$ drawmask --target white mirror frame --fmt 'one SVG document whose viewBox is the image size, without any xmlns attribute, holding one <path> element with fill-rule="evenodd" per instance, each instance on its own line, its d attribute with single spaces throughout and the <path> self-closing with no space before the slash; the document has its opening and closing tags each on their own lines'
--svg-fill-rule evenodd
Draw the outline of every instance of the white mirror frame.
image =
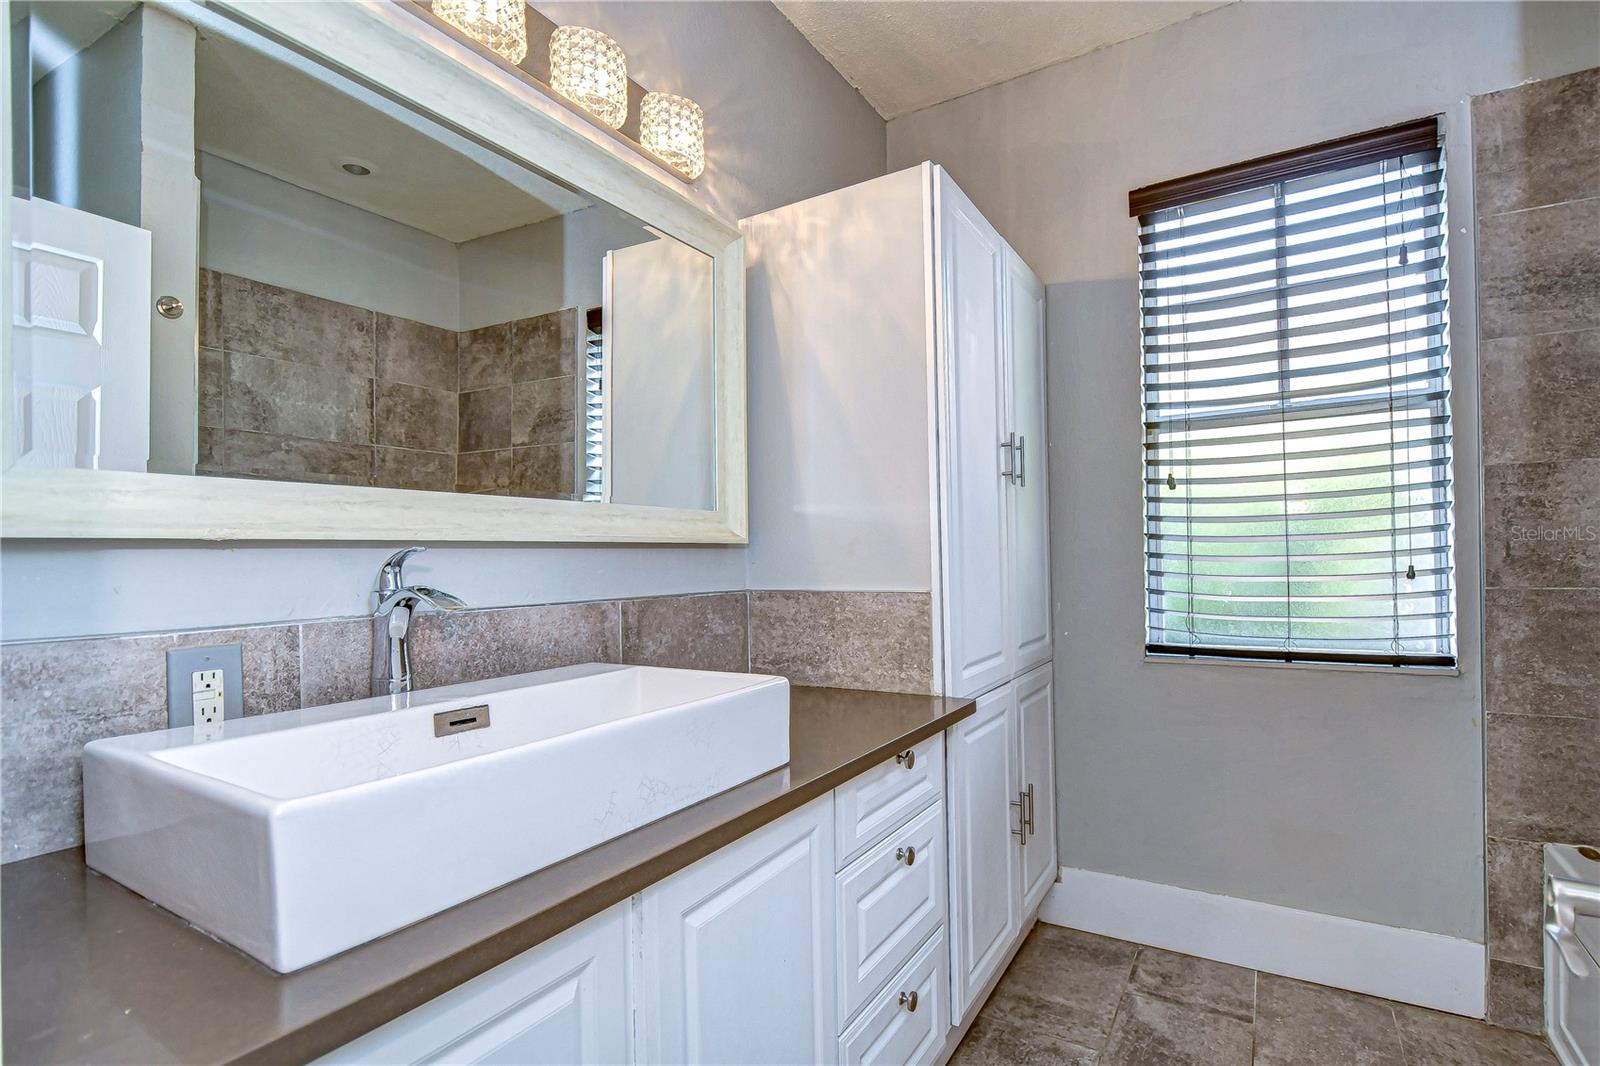
<svg viewBox="0 0 1600 1066">
<path fill-rule="evenodd" d="M 509 71 L 389 2 L 282 3 L 275 0 L 146 0 L 150 5 L 212 30 L 237 33 L 238 20 L 312 58 L 379 87 L 417 109 L 618 209 L 712 257 L 716 431 L 715 509 L 703 510 L 150 473 L 13 467 L 0 478 L 0 533 L 9 538 L 86 538 L 220 540 L 392 540 L 557 543 L 746 543 L 747 491 L 743 240 L 736 224 L 717 217 L 685 195 L 680 182 L 665 170 L 626 154 L 607 137 Z"/>
</svg>

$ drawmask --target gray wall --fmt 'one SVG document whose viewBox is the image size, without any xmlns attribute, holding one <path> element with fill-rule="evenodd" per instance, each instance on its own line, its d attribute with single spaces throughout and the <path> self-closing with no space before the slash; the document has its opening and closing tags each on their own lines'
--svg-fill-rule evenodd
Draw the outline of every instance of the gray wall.
<svg viewBox="0 0 1600 1066">
<path fill-rule="evenodd" d="M 928 158 L 941 162 L 1048 285 L 1053 577 L 1056 601 L 1060 844 L 1065 865 L 1480 941 L 1484 936 L 1478 428 L 1469 95 L 1594 64 L 1600 5 L 1577 4 L 1240 4 L 896 120 L 888 127 L 891 170 Z M 1275 151 L 1434 113 L 1443 113 L 1450 175 L 1452 310 L 1456 431 L 1460 676 L 1401 676 L 1389 672 L 1147 662 L 1143 658 L 1142 578 L 1135 228 L 1125 209 L 1128 189 Z"/>
<path fill-rule="evenodd" d="M 751 214 L 884 173 L 885 124 L 769 3 L 611 3 L 539 5 L 557 22 L 582 21 L 615 35 L 629 55 L 633 77 L 647 87 L 683 92 L 699 101 L 707 111 L 708 165 L 693 194 L 729 219 Z M 357 614 L 365 610 L 374 572 L 385 552 L 408 537 L 397 529 L 393 541 L 381 545 L 139 544 L 8 542 L 0 556 L 0 637 L 6 640 L 282 621 Z M 415 561 L 417 579 L 444 587 L 479 606 L 654 595 L 745 587 L 744 551 L 724 548 L 551 548 L 465 546 L 440 548 Z"/>
</svg>

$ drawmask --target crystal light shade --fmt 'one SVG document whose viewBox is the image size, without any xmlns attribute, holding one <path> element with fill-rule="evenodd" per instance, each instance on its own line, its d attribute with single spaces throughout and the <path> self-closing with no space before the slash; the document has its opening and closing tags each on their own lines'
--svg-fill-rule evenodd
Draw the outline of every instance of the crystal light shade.
<svg viewBox="0 0 1600 1066">
<path fill-rule="evenodd" d="M 668 93 L 648 92 L 642 100 L 640 118 L 640 133 L 642 146 L 662 159 L 688 179 L 697 178 L 705 168 L 704 141 L 704 113 L 698 104 L 688 98 Z"/>
<path fill-rule="evenodd" d="M 563 26 L 555 29 L 550 42 L 551 86 L 562 95 L 587 110 L 612 128 L 620 128 L 627 117 L 628 101 L 628 83 L 626 61 L 623 51 L 613 39 L 597 30 L 576 26 Z"/>
<path fill-rule="evenodd" d="M 528 48 L 526 14 L 526 0 L 433 0 L 432 13 L 480 42 L 515 65 L 525 58 Z"/>
</svg>

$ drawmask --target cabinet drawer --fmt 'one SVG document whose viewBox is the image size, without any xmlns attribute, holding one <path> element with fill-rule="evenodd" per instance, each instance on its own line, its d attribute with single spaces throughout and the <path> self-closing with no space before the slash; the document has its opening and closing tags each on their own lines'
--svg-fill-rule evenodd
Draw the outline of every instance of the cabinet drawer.
<svg viewBox="0 0 1600 1066">
<path fill-rule="evenodd" d="M 950 1031 L 948 955 L 943 927 L 932 935 L 906 967 L 881 992 L 840 1040 L 840 1061 L 848 1066 L 859 1064 L 883 1064 L 887 1066 L 909 1066 L 936 1062 Z"/>
<path fill-rule="evenodd" d="M 947 907 L 946 834 L 943 804 L 939 802 L 890 835 L 837 877 L 839 1019 L 848 1020 L 906 963 L 930 934 L 944 923 Z"/>
<path fill-rule="evenodd" d="M 836 854 L 840 870 L 861 855 L 913 815 L 944 794 L 944 751 L 943 734 L 937 734 L 910 749 L 908 758 L 892 758 L 835 789 Z"/>
</svg>

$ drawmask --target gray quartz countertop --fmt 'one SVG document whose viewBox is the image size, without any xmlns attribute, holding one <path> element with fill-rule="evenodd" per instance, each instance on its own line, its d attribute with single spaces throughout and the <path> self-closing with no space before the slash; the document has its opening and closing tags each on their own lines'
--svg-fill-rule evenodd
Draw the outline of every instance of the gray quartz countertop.
<svg viewBox="0 0 1600 1066">
<path fill-rule="evenodd" d="M 0 867 L 0 962 L 4 1060 L 10 1063 L 302 1062 L 326 1053 L 603 910 L 972 714 L 972 700 L 852 690 L 796 687 L 791 690 L 791 764 L 387 936 L 290 975 L 280 975 L 86 867 L 81 849 L 52 853 Z"/>
</svg>

